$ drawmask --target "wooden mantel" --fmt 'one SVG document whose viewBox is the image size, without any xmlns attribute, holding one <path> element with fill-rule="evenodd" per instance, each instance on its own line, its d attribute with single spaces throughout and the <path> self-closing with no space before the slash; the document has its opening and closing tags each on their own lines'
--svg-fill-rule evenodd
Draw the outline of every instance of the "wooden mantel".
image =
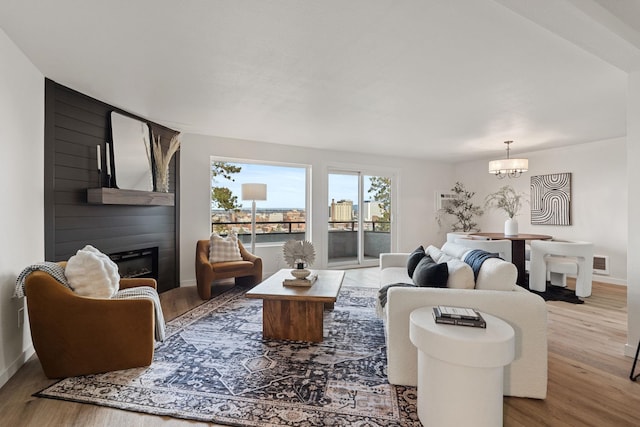
<svg viewBox="0 0 640 427">
<path fill-rule="evenodd" d="M 156 205 L 165 206 L 175 206 L 175 197 L 174 193 L 153 192 L 148 191 L 130 190 L 103 187 L 101 188 L 91 188 L 87 189 L 87 202 L 90 204 L 115 205 L 131 205 L 152 206 Z"/>
</svg>

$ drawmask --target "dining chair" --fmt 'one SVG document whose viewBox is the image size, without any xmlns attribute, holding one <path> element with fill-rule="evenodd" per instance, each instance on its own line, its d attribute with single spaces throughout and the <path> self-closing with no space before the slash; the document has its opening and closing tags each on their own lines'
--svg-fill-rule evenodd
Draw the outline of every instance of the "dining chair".
<svg viewBox="0 0 640 427">
<path fill-rule="evenodd" d="M 529 283 L 529 289 L 541 292 L 545 292 L 548 279 L 553 286 L 566 286 L 566 274 L 576 275 L 576 296 L 581 297 L 591 296 L 593 271 L 593 244 L 589 242 L 551 240 L 553 241 L 535 240 L 531 242 L 531 253 Z"/>
<path fill-rule="evenodd" d="M 454 243 L 473 249 L 480 249 L 492 253 L 498 253 L 501 258 L 508 262 L 512 262 L 512 242 L 506 239 L 500 240 L 485 240 L 466 238 L 458 238 Z"/>
<path fill-rule="evenodd" d="M 464 237 L 469 235 L 472 232 L 464 232 L 458 231 L 460 232 L 448 232 L 447 235 L 447 242 L 452 243 L 456 243 L 456 239 Z"/>
</svg>

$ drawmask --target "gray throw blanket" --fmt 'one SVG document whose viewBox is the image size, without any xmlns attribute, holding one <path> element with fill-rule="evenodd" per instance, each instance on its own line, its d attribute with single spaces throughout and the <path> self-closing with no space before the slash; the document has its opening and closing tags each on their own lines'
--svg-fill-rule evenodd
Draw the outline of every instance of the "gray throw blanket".
<svg viewBox="0 0 640 427">
<path fill-rule="evenodd" d="M 470 251 L 464 259 L 465 263 L 467 263 L 472 268 L 474 275 L 474 281 L 477 280 L 478 275 L 483 262 L 487 259 L 492 258 L 500 258 L 497 253 L 490 253 L 486 251 L 478 249 L 475 249 Z"/>
<path fill-rule="evenodd" d="M 378 297 L 379 299 L 380 305 L 382 308 L 386 305 L 387 299 L 387 295 L 388 289 L 392 288 L 393 287 L 416 287 L 416 285 L 415 284 L 403 283 L 392 283 L 394 284 L 390 284 L 383 286 L 380 290 L 379 288 L 379 293 Z"/>
<path fill-rule="evenodd" d="M 111 299 L 147 299 L 153 301 L 155 316 L 155 339 L 158 341 L 164 341 L 166 333 L 165 330 L 165 323 L 159 297 L 155 289 L 145 286 L 119 290 Z M 48 273 L 62 285 L 74 291 L 66 277 L 64 268 L 57 263 L 53 262 L 41 262 L 43 263 L 34 264 L 24 268 L 17 278 L 13 298 L 20 298 L 25 296 L 24 288 L 26 279 L 29 274 L 35 271 L 42 271 Z"/>
<path fill-rule="evenodd" d="M 25 292 L 24 289 L 26 277 L 31 273 L 35 271 L 42 271 L 50 275 L 60 283 L 73 291 L 73 289 L 69 284 L 66 277 L 64 268 L 57 263 L 53 262 L 44 262 L 36 264 L 30 265 L 23 269 L 16 279 L 16 285 L 13 296 L 15 298 L 20 298 L 25 296 Z"/>
</svg>

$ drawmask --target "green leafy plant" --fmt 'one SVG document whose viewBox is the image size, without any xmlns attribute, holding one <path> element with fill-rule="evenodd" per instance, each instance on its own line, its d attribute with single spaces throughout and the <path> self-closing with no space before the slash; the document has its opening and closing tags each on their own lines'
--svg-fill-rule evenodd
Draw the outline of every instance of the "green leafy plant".
<svg viewBox="0 0 640 427">
<path fill-rule="evenodd" d="M 382 218 L 378 219 L 383 222 L 378 226 L 378 230 L 387 232 L 390 231 L 390 225 L 391 193 L 391 179 L 388 177 L 371 177 L 371 184 L 368 193 L 372 195 L 374 200 L 377 201 L 382 212 Z"/>
<path fill-rule="evenodd" d="M 240 211 L 241 205 L 238 201 L 238 197 L 234 195 L 229 188 L 221 185 L 215 185 L 219 176 L 226 180 L 231 181 L 235 181 L 232 175 L 239 173 L 242 168 L 231 163 L 217 161 L 211 163 L 211 180 L 212 184 L 211 188 L 211 202 L 213 208 L 219 208 L 229 212 L 230 211 Z"/>
<path fill-rule="evenodd" d="M 455 221 L 452 225 L 452 231 L 479 231 L 478 225 L 475 221 L 475 217 L 483 215 L 483 211 L 480 206 L 476 205 L 472 202 L 475 192 L 467 191 L 462 183 L 456 182 L 451 191 L 455 196 L 445 207 L 439 210 L 438 222 L 441 226 L 442 215 L 454 216 Z"/>
<path fill-rule="evenodd" d="M 509 218 L 512 218 L 518 214 L 522 206 L 523 202 L 526 202 L 524 193 L 517 193 L 511 186 L 507 185 L 502 187 L 497 191 L 488 195 L 485 199 L 485 208 L 496 209 L 503 210 Z"/>
</svg>

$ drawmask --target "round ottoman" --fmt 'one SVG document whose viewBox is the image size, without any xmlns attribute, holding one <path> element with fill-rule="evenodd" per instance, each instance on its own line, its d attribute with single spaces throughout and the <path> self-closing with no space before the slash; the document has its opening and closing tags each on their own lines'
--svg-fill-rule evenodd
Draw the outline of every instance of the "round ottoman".
<svg viewBox="0 0 640 427">
<path fill-rule="evenodd" d="M 486 328 L 481 328 L 435 323 L 432 306 L 415 309 L 410 315 L 410 340 L 418 348 L 418 417 L 425 427 L 468 426 L 502 426 L 503 414 L 503 367 L 513 362 L 515 349 L 513 328 L 503 320 L 485 313 L 480 313 L 486 322 Z"/>
</svg>

